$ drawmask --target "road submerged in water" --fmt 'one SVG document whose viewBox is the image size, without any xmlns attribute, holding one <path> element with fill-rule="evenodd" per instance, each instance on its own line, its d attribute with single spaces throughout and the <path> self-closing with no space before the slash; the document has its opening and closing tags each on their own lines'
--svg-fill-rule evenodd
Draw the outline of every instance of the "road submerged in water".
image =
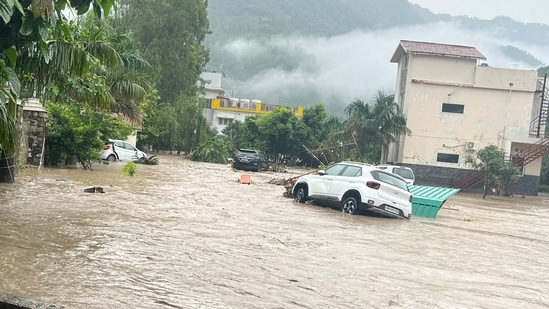
<svg viewBox="0 0 549 309">
<path fill-rule="evenodd" d="M 351 216 L 327 207 L 295 203 L 289 198 L 283 197 L 284 187 L 268 183 L 272 178 L 287 179 L 304 171 L 251 173 L 252 185 L 237 183 L 243 171 L 234 171 L 226 165 L 192 162 L 177 156 L 160 156 L 160 165 L 139 165 L 135 177 L 125 176 L 120 172 L 125 163 L 95 164 L 93 171 L 70 169 L 28 169 L 18 174 L 15 184 L 0 184 L 0 291 L 67 308 L 404 308 L 549 308 L 549 197 L 504 197 L 490 196 L 483 200 L 480 195 L 459 193 L 448 200 L 435 218 L 414 217 L 410 220 L 388 219 L 363 215 Z M 106 193 L 84 193 L 83 188 L 102 186 Z"/>
</svg>

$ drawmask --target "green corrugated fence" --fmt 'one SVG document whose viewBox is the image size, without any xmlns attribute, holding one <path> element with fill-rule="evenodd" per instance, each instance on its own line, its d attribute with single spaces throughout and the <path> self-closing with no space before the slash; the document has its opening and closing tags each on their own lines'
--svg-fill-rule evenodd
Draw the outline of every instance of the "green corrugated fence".
<svg viewBox="0 0 549 309">
<path fill-rule="evenodd" d="M 412 205 L 412 215 L 417 216 L 433 218 L 437 216 L 438 212 L 446 200 L 460 191 L 460 189 L 428 186 L 421 186 L 417 185 L 415 186 L 410 186 L 409 188 L 413 196 Z"/>
</svg>

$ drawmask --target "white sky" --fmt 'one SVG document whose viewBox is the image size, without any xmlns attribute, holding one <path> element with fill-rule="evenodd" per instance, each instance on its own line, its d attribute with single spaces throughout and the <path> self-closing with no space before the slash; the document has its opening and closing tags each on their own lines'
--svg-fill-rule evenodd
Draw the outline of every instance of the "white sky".
<svg viewBox="0 0 549 309">
<path fill-rule="evenodd" d="M 549 24 L 549 1 L 545 0 L 409 0 L 410 3 L 414 3 L 430 10 L 435 13 L 444 13 L 456 16 L 463 15 L 485 19 L 491 19 L 498 16 L 507 16 L 519 22 L 534 22 L 538 23 Z"/>
</svg>

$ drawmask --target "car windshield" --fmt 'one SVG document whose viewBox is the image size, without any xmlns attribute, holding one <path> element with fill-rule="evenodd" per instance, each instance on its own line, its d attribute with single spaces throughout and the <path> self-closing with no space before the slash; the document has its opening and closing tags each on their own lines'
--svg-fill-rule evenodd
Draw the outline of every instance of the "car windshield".
<svg viewBox="0 0 549 309">
<path fill-rule="evenodd" d="M 244 150 L 240 149 L 242 150 L 238 150 L 237 155 L 244 156 L 253 157 L 258 156 L 258 153 L 256 151 L 252 150 Z"/>
<path fill-rule="evenodd" d="M 412 171 L 410 169 L 402 168 L 394 168 L 392 172 L 406 179 L 414 179 Z"/>
</svg>

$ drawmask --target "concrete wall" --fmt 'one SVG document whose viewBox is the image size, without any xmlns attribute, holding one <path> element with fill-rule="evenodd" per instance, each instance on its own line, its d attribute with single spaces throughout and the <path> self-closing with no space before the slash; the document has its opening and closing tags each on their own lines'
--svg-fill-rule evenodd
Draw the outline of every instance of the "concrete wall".
<svg viewBox="0 0 549 309">
<path fill-rule="evenodd" d="M 466 177 L 475 171 L 470 170 L 455 168 L 421 165 L 407 164 L 401 164 L 412 168 L 416 177 L 416 184 L 419 185 L 445 187 L 452 188 L 455 181 Z M 520 195 L 537 196 L 540 182 L 540 177 L 538 176 L 524 175 L 518 179 L 513 191 L 514 195 Z M 482 193 L 483 183 L 480 184 L 465 191 L 467 192 Z M 504 194 L 503 190 L 500 194 Z"/>
<path fill-rule="evenodd" d="M 18 134 L 17 139 L 17 150 L 15 158 L 15 162 L 19 164 L 40 166 L 43 162 L 46 129 L 47 113 L 45 109 L 37 99 L 30 99 L 27 101 L 19 102 L 17 113 L 17 122 L 16 122 Z"/>
</svg>

